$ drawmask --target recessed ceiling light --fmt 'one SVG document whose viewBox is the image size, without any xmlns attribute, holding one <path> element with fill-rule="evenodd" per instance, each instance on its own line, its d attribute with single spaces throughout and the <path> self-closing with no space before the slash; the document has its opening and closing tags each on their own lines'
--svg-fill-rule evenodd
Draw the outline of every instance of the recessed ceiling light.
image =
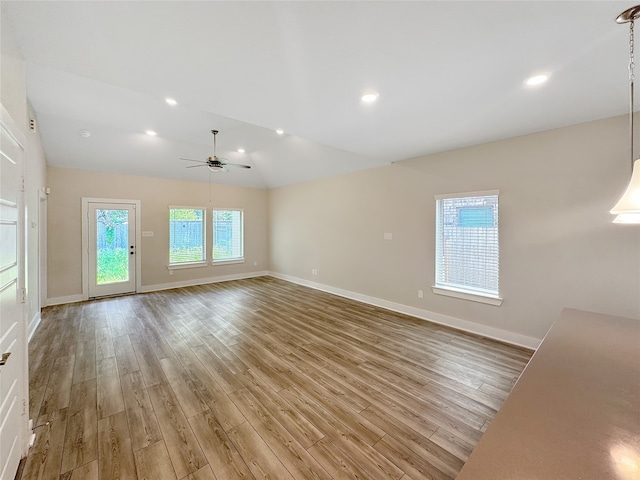
<svg viewBox="0 0 640 480">
<path fill-rule="evenodd" d="M 177 105 L 177 101 L 175 99 L 168 97 L 166 99 L 165 97 L 165 102 L 170 105 L 173 106 Z"/>
<path fill-rule="evenodd" d="M 528 78 L 525 82 L 527 86 L 536 86 L 540 85 L 544 83 L 549 79 L 550 75 L 548 74 L 540 74 Z"/>
<path fill-rule="evenodd" d="M 87 138 L 91 136 L 91 132 L 85 129 L 81 129 L 79 132 L 79 135 L 84 138 Z"/>
<path fill-rule="evenodd" d="M 237 152 L 241 153 L 245 153 L 245 149 L 241 148 L 239 148 L 238 147 Z"/>
<path fill-rule="evenodd" d="M 285 132 L 281 129 L 277 129 L 276 132 L 279 135 L 283 135 L 284 133 Z"/>
<path fill-rule="evenodd" d="M 370 103 L 374 102 L 378 99 L 379 95 L 378 93 L 374 92 L 367 92 L 361 96 L 361 100 L 366 103 Z"/>
<path fill-rule="evenodd" d="M 158 134 L 155 131 L 151 130 L 147 130 L 145 131 L 146 135 L 152 136 L 156 136 Z"/>
</svg>

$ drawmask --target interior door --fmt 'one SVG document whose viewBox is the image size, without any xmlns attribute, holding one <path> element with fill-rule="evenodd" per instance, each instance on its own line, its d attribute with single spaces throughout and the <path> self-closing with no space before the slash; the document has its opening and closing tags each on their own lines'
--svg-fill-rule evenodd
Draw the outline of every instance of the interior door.
<svg viewBox="0 0 640 480">
<path fill-rule="evenodd" d="M 13 478 L 17 469 L 22 452 L 21 424 L 24 420 L 23 399 L 25 385 L 26 349 L 26 328 L 24 320 L 24 247 L 23 165 L 24 149 L 13 134 L 13 129 L 5 123 L 6 115 L 2 108 L 3 119 L 0 123 L 0 326 L 0 425 L 0 479 Z"/>
<path fill-rule="evenodd" d="M 89 237 L 88 250 L 89 298 L 130 293 L 134 293 L 136 289 L 136 233 L 135 229 L 136 223 L 135 204 L 115 203 L 88 203 L 88 231 Z"/>
</svg>

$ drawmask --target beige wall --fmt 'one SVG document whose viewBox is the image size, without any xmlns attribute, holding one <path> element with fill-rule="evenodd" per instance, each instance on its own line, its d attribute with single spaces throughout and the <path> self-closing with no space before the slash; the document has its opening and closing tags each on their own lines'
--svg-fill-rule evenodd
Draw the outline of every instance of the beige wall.
<svg viewBox="0 0 640 480">
<path fill-rule="evenodd" d="M 623 191 L 630 176 L 625 117 L 619 117 L 399 162 L 388 166 L 270 191 L 270 259 L 272 272 L 315 283 L 470 322 L 486 327 L 540 339 L 564 306 L 618 315 L 640 318 L 640 227 L 613 225 L 608 211 Z M 501 294 L 505 302 L 499 307 L 433 294 L 435 233 L 435 194 L 500 189 Z M 382 240 L 385 232 L 393 233 L 392 241 Z M 423 300 L 417 297 L 418 289 L 425 291 Z"/>
<path fill-rule="evenodd" d="M 147 289 L 181 283 L 195 283 L 229 275 L 242 275 L 268 270 L 268 190 L 212 185 L 210 204 L 209 199 L 209 185 L 205 183 L 101 173 L 79 170 L 48 167 L 47 172 L 47 185 L 51 190 L 48 199 L 48 296 L 54 302 L 58 299 L 82 295 L 81 214 L 81 197 L 141 200 L 141 231 L 154 231 L 154 237 L 143 237 L 137 251 L 141 256 L 141 284 Z M 176 270 L 170 276 L 168 268 L 169 234 L 168 205 L 238 208 L 244 209 L 245 221 L 245 263 Z"/>
<path fill-rule="evenodd" d="M 0 63 L 0 101 L 9 113 L 14 121 L 19 127 L 24 135 L 27 129 L 27 109 L 25 65 L 15 39 L 12 25 L 8 21 L 5 15 L 0 12 L 0 44 L 1 48 Z"/>
</svg>

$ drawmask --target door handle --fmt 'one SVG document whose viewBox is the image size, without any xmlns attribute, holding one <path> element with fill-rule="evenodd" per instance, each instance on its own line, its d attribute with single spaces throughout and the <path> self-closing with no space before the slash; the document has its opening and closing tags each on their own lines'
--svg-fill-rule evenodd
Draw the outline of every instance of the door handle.
<svg viewBox="0 0 640 480">
<path fill-rule="evenodd" d="M 11 352 L 5 352 L 7 353 L 3 353 L 2 356 L 0 360 L 0 366 L 4 366 L 6 363 L 8 359 L 11 354 Z"/>
</svg>

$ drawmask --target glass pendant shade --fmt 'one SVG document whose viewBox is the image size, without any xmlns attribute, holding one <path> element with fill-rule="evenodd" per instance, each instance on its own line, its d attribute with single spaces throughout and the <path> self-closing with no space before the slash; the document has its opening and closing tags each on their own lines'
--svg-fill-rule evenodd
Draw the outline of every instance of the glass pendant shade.
<svg viewBox="0 0 640 480">
<path fill-rule="evenodd" d="M 631 179 L 625 192 L 618 202 L 609 213 L 617 215 L 633 215 L 636 220 L 635 222 L 627 221 L 615 223 L 640 223 L 640 159 L 635 160 Z M 627 220 L 632 220 L 629 216 Z"/>
<path fill-rule="evenodd" d="M 635 39 L 634 26 L 635 22 L 640 16 L 640 4 L 626 10 L 617 17 L 616 22 L 620 24 L 629 23 L 629 119 L 630 141 L 630 158 L 632 162 L 632 173 L 630 181 L 624 194 L 610 212 L 616 216 L 612 223 L 623 224 L 640 224 L 640 159 L 634 160 L 634 97 L 635 83 L 634 68 L 635 64 L 634 59 L 634 51 Z"/>
</svg>

